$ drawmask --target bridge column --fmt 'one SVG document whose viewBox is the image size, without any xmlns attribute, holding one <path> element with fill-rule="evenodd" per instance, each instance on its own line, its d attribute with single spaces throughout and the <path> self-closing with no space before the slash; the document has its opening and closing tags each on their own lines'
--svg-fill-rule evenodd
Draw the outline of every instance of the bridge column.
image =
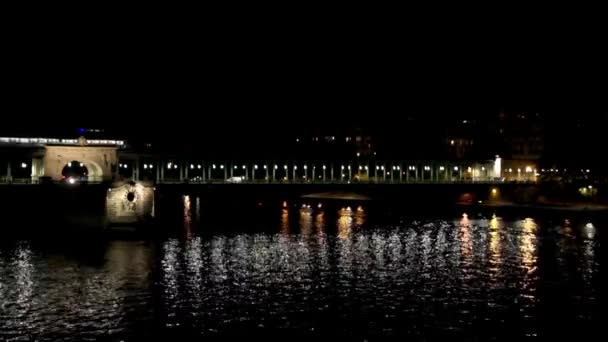
<svg viewBox="0 0 608 342">
<path fill-rule="evenodd" d="M 161 168 L 158 161 L 155 164 L 155 168 L 156 166 L 155 175 L 155 182 L 158 183 L 160 179 L 160 171 L 159 169 Z"/>
<path fill-rule="evenodd" d="M 430 180 L 432 183 L 433 179 L 433 171 L 434 165 L 433 162 L 430 166 Z"/>
<path fill-rule="evenodd" d="M 243 165 L 243 166 L 245 170 L 245 180 L 248 180 L 249 178 L 249 174 L 248 176 L 249 167 L 248 169 L 247 165 Z"/>
<path fill-rule="evenodd" d="M 410 166 L 408 162 L 406 174 L 406 182 L 409 183 L 409 175 L 411 168 L 411 164 Z"/>
<path fill-rule="evenodd" d="M 326 179 L 326 165 L 323 164 L 322 167 L 323 170 L 322 175 L 322 179 L 324 183 Z"/>
<path fill-rule="evenodd" d="M 284 164 L 283 167 L 285 174 L 284 178 L 285 178 L 286 181 L 289 181 L 289 177 L 288 166 L 287 164 Z"/>
<path fill-rule="evenodd" d="M 6 178 L 7 182 L 11 182 L 12 178 L 12 174 L 11 165 L 10 159 L 7 163 L 7 165 Z"/>
<path fill-rule="evenodd" d="M 403 164 L 401 161 L 398 167 L 399 167 L 399 182 L 402 183 L 403 181 Z"/>
<path fill-rule="evenodd" d="M 164 182 L 165 177 L 164 179 L 165 168 L 164 161 L 161 160 L 160 163 L 160 182 Z"/>
<path fill-rule="evenodd" d="M 352 179 L 352 167 L 349 163 L 348 168 L 348 177 L 349 175 L 348 181 L 350 182 Z"/>
<path fill-rule="evenodd" d="M 383 182 L 386 182 L 386 165 L 384 164 L 379 168 L 382 170 Z"/>
<path fill-rule="evenodd" d="M 140 179 L 140 161 L 138 157 L 135 161 L 134 170 L 134 177 L 135 181 L 139 181 Z"/>
<path fill-rule="evenodd" d="M 316 182 L 316 166 L 317 165 L 313 164 L 312 169 L 312 182 Z"/>
<path fill-rule="evenodd" d="M 333 182 L 334 180 L 334 167 L 333 163 L 331 164 L 330 165 L 330 182 Z"/>
<path fill-rule="evenodd" d="M 32 179 L 33 182 L 38 181 L 40 177 L 44 175 L 44 164 L 42 159 L 36 158 L 32 158 L 31 167 L 31 171 L 32 171 L 31 175 Z"/>
<path fill-rule="evenodd" d="M 297 169 L 297 165 L 294 164 L 292 170 L 292 181 L 295 182 L 297 181 L 296 173 Z"/>
<path fill-rule="evenodd" d="M 415 181 L 417 182 L 419 181 L 418 176 L 418 164 L 416 163 L 414 167 L 415 169 Z"/>
<path fill-rule="evenodd" d="M 188 165 L 188 163 L 185 163 L 184 168 L 184 180 L 186 180 L 186 182 L 189 178 L 189 169 L 193 168 L 193 164 Z"/>
</svg>

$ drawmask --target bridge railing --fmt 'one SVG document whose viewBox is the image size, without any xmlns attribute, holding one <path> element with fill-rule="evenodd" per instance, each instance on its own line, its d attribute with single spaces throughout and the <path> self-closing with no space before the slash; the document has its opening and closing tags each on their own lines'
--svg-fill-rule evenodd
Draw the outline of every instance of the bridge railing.
<svg viewBox="0 0 608 342">
<path fill-rule="evenodd" d="M 155 183 L 160 184 L 236 184 L 270 184 L 309 185 L 352 184 L 350 185 L 365 184 L 492 184 L 515 183 L 535 183 L 532 181 L 507 181 L 500 179 L 474 179 L 452 180 L 400 180 L 364 180 L 360 181 L 346 180 L 317 180 L 313 181 L 291 180 L 248 180 L 234 181 L 217 179 L 209 180 L 201 180 L 199 179 L 193 180 L 166 179 Z"/>
<path fill-rule="evenodd" d="M 43 182 L 37 179 L 27 178 L 22 178 L 8 177 L 4 176 L 0 178 L 0 184 L 23 185 L 32 185 L 45 183 L 62 184 L 100 184 L 104 182 L 96 180 L 83 181 L 79 181 L 72 183 L 65 181 L 45 181 Z"/>
<path fill-rule="evenodd" d="M 158 184 L 190 184 L 194 185 L 213 184 L 232 184 L 236 185 L 243 184 L 259 184 L 257 185 L 267 184 L 280 185 L 278 184 L 293 185 L 334 185 L 338 184 L 342 185 L 373 184 L 481 184 L 528 183 L 536 183 L 535 181 L 525 180 L 508 180 L 500 179 L 484 178 L 482 179 L 462 179 L 446 180 L 442 179 L 438 180 L 423 179 L 413 180 L 415 179 L 403 180 L 343 180 L 337 179 L 317 180 L 313 181 L 309 180 L 262 180 L 264 179 L 232 181 L 230 180 L 214 179 L 210 180 L 192 179 L 178 180 L 180 179 L 167 179 L 155 182 L 152 179 L 151 182 Z M 28 185 L 29 184 L 41 184 L 40 180 L 29 178 L 4 177 L 0 177 L 0 184 Z M 74 184 L 94 184 L 101 183 L 101 181 L 90 180 L 82 182 L 78 181 Z M 64 184 L 71 184 L 65 181 L 51 181 L 51 183 Z"/>
</svg>

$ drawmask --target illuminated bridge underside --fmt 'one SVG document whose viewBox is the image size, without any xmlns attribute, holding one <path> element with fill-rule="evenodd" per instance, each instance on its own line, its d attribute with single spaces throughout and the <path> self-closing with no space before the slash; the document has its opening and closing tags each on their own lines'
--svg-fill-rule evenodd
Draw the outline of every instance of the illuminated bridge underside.
<svg viewBox="0 0 608 342">
<path fill-rule="evenodd" d="M 104 181 L 113 179 L 113 170 L 116 166 L 118 162 L 117 151 L 116 147 L 78 146 L 46 146 L 44 158 L 44 175 L 54 180 L 62 180 L 62 171 L 65 165 L 74 160 L 80 161 L 89 171 L 88 179 L 92 181 Z"/>
</svg>

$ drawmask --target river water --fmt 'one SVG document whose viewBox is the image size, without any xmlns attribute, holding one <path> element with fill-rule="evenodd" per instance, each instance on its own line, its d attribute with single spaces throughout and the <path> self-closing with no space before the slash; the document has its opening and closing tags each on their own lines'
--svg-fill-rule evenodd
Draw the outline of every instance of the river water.
<svg viewBox="0 0 608 342">
<path fill-rule="evenodd" d="M 148 237 L 134 233 L 38 239 L 34 237 L 11 238 L 0 241 L 0 340 L 135 340 L 161 338 L 180 340 L 204 336 L 246 335 L 291 336 L 344 335 L 357 340 L 404 335 L 415 340 L 487 340 L 538 339 L 569 336 L 581 338 L 599 331 L 600 264 L 600 232 L 602 223 L 583 217 L 569 219 L 564 213 L 541 217 L 501 217 L 499 213 L 474 213 L 419 216 L 405 209 L 387 214 L 361 206 L 334 208 L 293 206 L 261 207 L 242 213 L 226 211 L 206 213 L 198 198 L 184 196 L 179 219 L 164 222 L 163 233 Z"/>
</svg>

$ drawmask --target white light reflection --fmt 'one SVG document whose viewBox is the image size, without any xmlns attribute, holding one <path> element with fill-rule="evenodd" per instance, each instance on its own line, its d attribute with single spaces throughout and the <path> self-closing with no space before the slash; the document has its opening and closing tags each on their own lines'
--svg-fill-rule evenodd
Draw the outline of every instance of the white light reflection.
<svg viewBox="0 0 608 342">
<path fill-rule="evenodd" d="M 17 307 L 19 317 L 26 317 L 31 310 L 34 285 L 34 266 L 32 262 L 32 252 L 28 243 L 20 243 L 15 252 L 15 263 L 17 291 Z"/>
<path fill-rule="evenodd" d="M 596 292 L 593 283 L 594 277 L 599 268 L 599 264 L 596 260 L 595 247 L 598 243 L 595 239 L 596 235 L 596 227 L 590 222 L 585 224 L 582 230 L 583 237 L 584 237 L 582 249 L 583 250 L 581 264 L 582 276 L 587 291 L 591 293 Z"/>
<path fill-rule="evenodd" d="M 585 239 L 592 240 L 595 238 L 596 231 L 595 226 L 591 223 L 590 222 L 586 224 L 583 229 L 583 236 Z"/>
<path fill-rule="evenodd" d="M 226 238 L 223 236 L 219 236 L 212 239 L 210 246 L 211 251 L 210 252 L 210 280 L 215 283 L 222 283 L 228 279 L 227 270 L 226 259 L 225 261 Z"/>
<path fill-rule="evenodd" d="M 195 212 L 195 216 L 197 221 L 200 221 L 200 197 L 198 196 L 196 197 Z"/>
<path fill-rule="evenodd" d="M 460 249 L 460 253 L 462 257 L 464 262 L 468 265 L 472 263 L 473 251 L 473 244 L 471 230 L 471 223 L 466 213 L 462 215 L 462 218 L 459 223 L 459 233 Z"/>
<path fill-rule="evenodd" d="M 190 196 L 188 195 L 184 195 L 183 198 L 183 223 L 186 236 L 187 239 L 191 239 L 193 235 L 192 226 L 192 216 L 191 203 Z"/>
<path fill-rule="evenodd" d="M 349 210 L 341 210 L 340 213 L 337 224 L 338 232 L 338 238 L 342 240 L 349 239 L 351 232 L 353 223 L 352 212 Z"/>
<path fill-rule="evenodd" d="M 325 223 L 324 212 L 322 211 L 315 216 L 315 222 L 314 224 L 315 228 L 319 234 L 324 234 L 325 230 Z"/>
<path fill-rule="evenodd" d="M 521 281 L 520 288 L 521 305 L 527 310 L 531 310 L 537 305 L 537 294 L 536 294 L 538 278 L 536 274 L 537 266 L 537 239 L 538 227 L 535 221 L 531 218 L 526 218 L 520 222 L 519 254 L 521 262 L 520 266 L 525 272 Z"/>
<path fill-rule="evenodd" d="M 282 210 L 280 222 L 280 229 L 281 233 L 286 235 L 290 233 L 289 214 L 289 213 L 288 209 L 284 208 Z M 284 201 L 284 206 L 286 206 L 285 202 Z"/>
<path fill-rule="evenodd" d="M 537 240 L 536 242 L 537 225 L 532 218 L 525 218 L 521 223 L 521 229 L 520 242 L 519 247 L 522 260 L 522 266 L 526 269 L 528 273 L 532 273 L 536 268 L 536 263 L 537 259 L 536 252 L 537 252 L 536 248 Z"/>
<path fill-rule="evenodd" d="M 312 226 L 313 226 L 312 222 L 313 218 L 311 213 L 313 212 L 308 208 L 304 208 L 300 210 L 300 218 L 299 223 L 300 233 L 305 236 L 309 236 L 312 232 Z"/>
<path fill-rule="evenodd" d="M 490 220 L 488 237 L 489 241 L 489 256 L 490 270 L 493 274 L 495 279 L 500 275 L 500 270 L 502 265 L 501 250 L 501 239 L 500 224 L 498 218 L 494 214 Z"/>
<path fill-rule="evenodd" d="M 337 243 L 336 247 L 338 250 L 338 261 L 337 265 L 340 273 L 347 279 L 351 279 L 353 276 L 353 267 L 355 250 L 353 252 L 353 240 L 351 234 L 353 220 L 351 211 L 348 211 L 343 208 L 339 213 L 337 224 Z M 361 238 L 365 239 L 367 237 L 362 235 Z"/>
<path fill-rule="evenodd" d="M 179 287 L 178 275 L 182 272 L 179 263 L 178 258 L 181 253 L 179 243 L 177 239 L 170 239 L 163 244 L 163 257 L 161 261 L 161 268 L 162 272 L 164 301 L 165 309 L 167 312 L 167 319 L 166 326 L 170 327 L 176 324 L 177 317 L 176 319 L 178 305 Z"/>
</svg>

